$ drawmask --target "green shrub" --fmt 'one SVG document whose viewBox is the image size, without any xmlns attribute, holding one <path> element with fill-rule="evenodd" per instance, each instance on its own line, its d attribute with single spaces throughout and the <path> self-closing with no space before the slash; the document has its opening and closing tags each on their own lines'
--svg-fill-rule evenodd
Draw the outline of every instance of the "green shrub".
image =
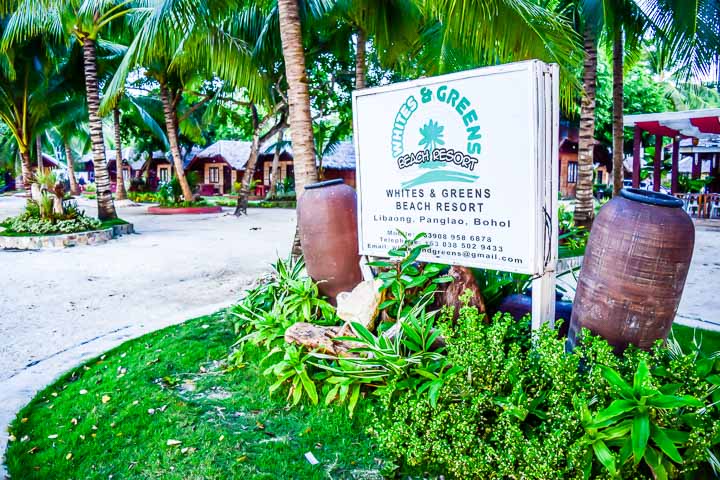
<svg viewBox="0 0 720 480">
<path fill-rule="evenodd" d="M 99 220 L 85 216 L 85 212 L 79 209 L 75 201 L 64 201 L 64 213 L 60 215 L 52 213 L 52 197 L 45 192 L 39 203 L 29 199 L 23 212 L 20 216 L 7 218 L 3 223 L 6 229 L 2 234 L 45 235 L 49 234 L 72 233 L 98 229 L 102 225 Z"/>
<path fill-rule="evenodd" d="M 85 191 L 91 193 L 96 192 L 96 184 L 94 183 L 90 183 L 85 186 Z"/>
<path fill-rule="evenodd" d="M 99 229 L 102 223 L 97 219 L 83 216 L 73 219 L 53 221 L 39 218 L 25 218 L 17 217 L 6 223 L 7 227 L 8 233 L 32 234 L 41 235 L 65 233 L 73 233 Z"/>
<path fill-rule="evenodd" d="M 159 203 L 159 201 L 156 193 L 152 192 L 138 192 L 132 191 L 128 193 L 128 199 L 134 202 L 141 203 Z"/>
<path fill-rule="evenodd" d="M 607 475 L 625 478 L 698 478 L 708 474 L 720 441 L 720 421 L 715 403 L 720 367 L 715 357 L 700 365 L 693 360 L 699 354 L 674 356 L 661 346 L 651 353 L 629 350 L 624 357 L 615 357 L 606 341 L 586 334 L 583 345 L 572 354 L 566 354 L 563 340 L 556 337 L 556 332 L 544 328 L 532 341 L 527 322 L 518 323 L 509 316 L 498 314 L 489 325 L 474 308 L 464 307 L 455 325 L 446 322 L 447 360 L 459 372 L 444 380 L 435 405 L 410 390 L 384 390 L 383 405 L 374 428 L 387 451 L 411 465 L 421 465 L 462 478 L 587 478 Z"/>
</svg>

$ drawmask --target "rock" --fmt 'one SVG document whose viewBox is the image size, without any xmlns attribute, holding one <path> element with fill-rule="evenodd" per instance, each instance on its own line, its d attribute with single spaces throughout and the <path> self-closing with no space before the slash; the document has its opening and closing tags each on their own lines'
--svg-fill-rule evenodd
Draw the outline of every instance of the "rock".
<svg viewBox="0 0 720 480">
<path fill-rule="evenodd" d="M 34 184 L 31 184 L 31 199 L 35 201 L 39 201 L 39 200 L 42 196 L 41 192 L 40 185 L 36 183 L 32 183 Z"/>
<path fill-rule="evenodd" d="M 378 313 L 378 307 L 382 301 L 383 295 L 379 290 L 383 282 L 378 279 L 364 281 L 359 284 L 350 292 L 342 292 L 337 295 L 337 315 L 348 324 L 353 323 L 358 323 L 363 325 L 369 330 L 373 330 Z"/>
</svg>

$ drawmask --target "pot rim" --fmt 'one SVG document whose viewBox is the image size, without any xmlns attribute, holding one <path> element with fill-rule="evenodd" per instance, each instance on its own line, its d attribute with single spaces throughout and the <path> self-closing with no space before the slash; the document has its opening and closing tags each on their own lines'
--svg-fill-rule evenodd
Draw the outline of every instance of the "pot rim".
<svg viewBox="0 0 720 480">
<path fill-rule="evenodd" d="M 684 204 L 682 200 L 670 195 L 662 193 L 635 188 L 622 188 L 619 194 L 624 198 L 629 200 L 652 205 L 671 208 L 681 208 Z"/>
<path fill-rule="evenodd" d="M 344 180 L 340 178 L 341 179 L 333 179 L 319 182 L 307 185 L 303 188 L 307 189 L 305 190 L 322 188 L 335 185 L 344 184 Z"/>
</svg>

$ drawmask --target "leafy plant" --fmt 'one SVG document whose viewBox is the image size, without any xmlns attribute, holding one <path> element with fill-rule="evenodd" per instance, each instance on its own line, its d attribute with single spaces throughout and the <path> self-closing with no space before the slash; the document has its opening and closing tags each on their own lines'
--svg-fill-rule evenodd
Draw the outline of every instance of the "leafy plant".
<svg viewBox="0 0 720 480">
<path fill-rule="evenodd" d="M 304 352 L 299 348 L 293 345 L 289 345 L 283 349 L 276 347 L 267 355 L 270 357 L 276 353 L 284 352 L 283 359 L 265 370 L 263 375 L 273 375 L 277 377 L 277 381 L 269 388 L 271 394 L 285 384 L 289 384 L 290 386 L 287 397 L 293 401 L 293 405 L 297 405 L 300 401 L 304 392 L 313 404 L 318 404 L 318 394 L 315 384 L 308 374 L 307 367 L 310 354 Z"/>
<path fill-rule="evenodd" d="M 441 317 L 446 345 L 446 363 L 454 368 L 440 371 L 445 375 L 434 404 L 414 390 L 380 389 L 383 406 L 373 427 L 383 447 L 407 464 L 463 478 L 584 478 L 610 476 L 625 478 L 708 478 L 716 464 L 720 430 L 717 405 L 708 402 L 716 390 L 714 366 L 708 362 L 695 371 L 694 355 L 672 353 L 660 346 L 650 353 L 629 349 L 623 357 L 616 357 L 605 340 L 587 333 L 581 346 L 569 355 L 555 332 L 545 328 L 531 336 L 528 324 L 499 314 L 487 325 L 475 308 L 462 307 L 456 323 Z M 632 385 L 622 379 L 632 375 Z"/>
<path fill-rule="evenodd" d="M 473 269 L 474 276 L 480 290 L 486 306 L 493 311 L 506 296 L 513 294 L 524 294 L 531 285 L 531 279 L 530 275 L 521 274 L 485 269 Z"/>
<path fill-rule="evenodd" d="M 338 320 L 332 306 L 320 296 L 317 286 L 310 278 L 303 276 L 304 262 L 302 258 L 295 260 L 291 258 L 287 260 L 278 260 L 273 266 L 274 273 L 272 279 L 251 290 L 243 301 L 230 309 L 229 313 L 234 320 L 236 331 L 243 334 L 237 344 L 248 341 L 269 347 L 276 346 L 288 327 L 297 322 L 308 322 L 328 324 L 337 324 Z"/>
<path fill-rule="evenodd" d="M 611 451 L 612 446 L 618 449 L 617 462 L 621 465 L 631 459 L 636 466 L 642 461 L 648 465 L 655 477 L 660 479 L 668 477 L 668 471 L 673 467 L 670 463 L 682 464 L 683 460 L 678 449 L 689 440 L 689 432 L 666 428 L 659 422 L 665 415 L 666 411 L 673 410 L 704 407 L 703 402 L 689 395 L 670 395 L 652 386 L 649 368 L 645 360 L 641 360 L 634 375 L 632 385 L 628 384 L 617 371 L 609 367 L 601 366 L 602 374 L 613 390 L 615 400 L 607 407 L 591 417 L 587 409 L 583 409 L 582 416 L 587 441 L 591 444 L 596 457 L 612 476 L 616 476 L 618 472 L 615 455 Z M 664 388 L 665 391 L 672 391 L 673 385 Z"/>
<path fill-rule="evenodd" d="M 334 385 L 328 393 L 326 399 L 328 403 L 336 398 L 342 403 L 348 397 L 348 408 L 352 414 L 361 385 L 374 386 L 376 394 L 382 394 L 387 389 L 393 391 L 408 390 L 414 392 L 419 396 L 428 396 L 430 403 L 435 405 L 441 388 L 448 376 L 454 375 L 458 370 L 447 363 L 443 346 L 439 340 L 442 331 L 434 326 L 436 313 L 429 313 L 424 310 L 425 305 L 420 305 L 411 311 L 408 316 L 398 320 L 400 327 L 393 336 L 385 335 L 376 336 L 360 323 L 352 323 L 352 328 L 357 336 L 349 337 L 338 337 L 338 339 L 352 342 L 356 347 L 349 350 L 350 356 L 341 358 L 314 352 L 313 357 L 319 360 L 315 365 L 333 374 L 326 380 Z"/>
<path fill-rule="evenodd" d="M 434 293 L 438 289 L 438 284 L 450 282 L 454 279 L 449 276 L 439 276 L 446 267 L 444 265 L 431 263 L 426 264 L 418 263 L 417 259 L 424 249 L 428 248 L 430 244 L 421 244 L 417 242 L 425 237 L 425 233 L 418 234 L 411 239 L 406 233 L 398 230 L 403 239 L 403 244 L 396 248 L 389 251 L 389 255 L 395 260 L 380 260 L 368 264 L 379 269 L 377 277 L 383 281 L 381 291 L 385 292 L 385 299 L 378 308 L 386 310 L 391 317 L 398 318 L 406 315 L 421 299 Z"/>
<path fill-rule="evenodd" d="M 47 171 L 41 170 L 35 173 L 35 181 L 42 187 L 47 190 L 52 191 L 58 179 L 56 173 L 52 171 Z"/>
</svg>

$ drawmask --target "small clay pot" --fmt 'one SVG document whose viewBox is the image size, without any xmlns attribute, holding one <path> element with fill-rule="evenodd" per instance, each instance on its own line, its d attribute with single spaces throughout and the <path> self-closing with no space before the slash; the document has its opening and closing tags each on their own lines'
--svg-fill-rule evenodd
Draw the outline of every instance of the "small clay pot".
<svg viewBox="0 0 720 480">
<path fill-rule="evenodd" d="M 519 320 L 532 312 L 532 299 L 531 295 L 513 294 L 502 299 L 497 309 L 498 312 L 509 313 L 517 320 Z M 572 303 L 570 302 L 557 299 L 555 303 L 555 321 L 563 320 L 558 330 L 558 338 L 564 338 L 567 334 L 572 311 Z"/>
<path fill-rule="evenodd" d="M 307 185 L 299 201 L 297 207 L 301 244 L 308 274 L 318 285 L 320 292 L 334 301 L 339 292 L 350 291 L 363 280 L 359 265 L 357 215 L 357 199 L 355 190 L 344 184 L 341 178 Z"/>
<path fill-rule="evenodd" d="M 659 339 L 666 339 L 673 323 L 684 287 L 693 252 L 695 235 L 693 222 L 682 208 L 682 201 L 669 195 L 637 189 L 624 189 L 602 208 L 592 227 L 579 277 L 569 332 L 569 347 L 574 345 L 582 328 L 586 328 L 608 340 L 619 354 L 630 344 L 648 350 Z"/>
</svg>

